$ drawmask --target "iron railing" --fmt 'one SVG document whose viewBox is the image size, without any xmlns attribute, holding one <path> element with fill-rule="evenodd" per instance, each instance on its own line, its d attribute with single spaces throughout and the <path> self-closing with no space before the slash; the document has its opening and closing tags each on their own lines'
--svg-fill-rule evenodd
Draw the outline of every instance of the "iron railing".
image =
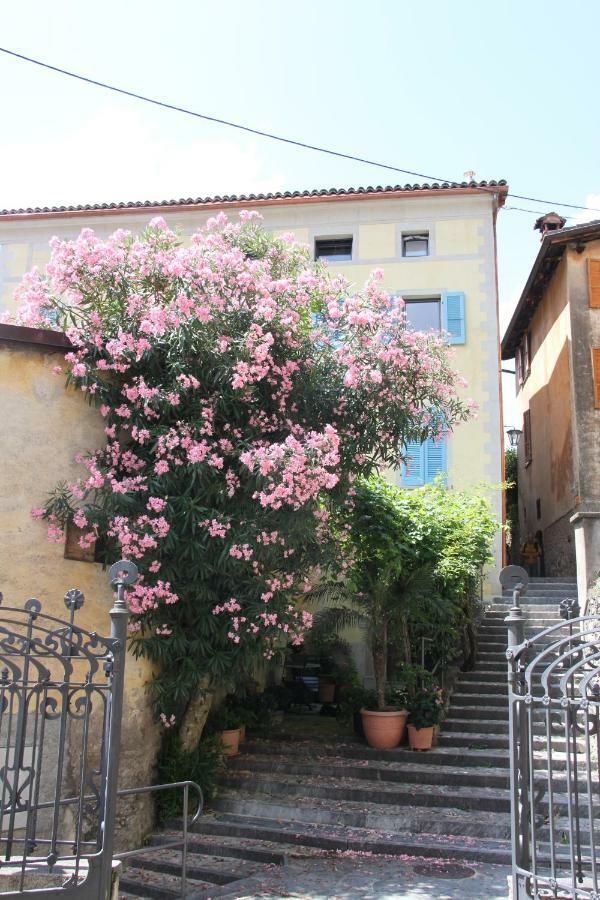
<svg viewBox="0 0 600 900">
<path fill-rule="evenodd" d="M 110 568 L 110 579 L 117 596 L 110 612 L 111 632 L 106 638 L 75 625 L 75 616 L 85 602 L 80 590 L 69 590 L 63 599 L 69 614 L 67 621 L 43 614 L 38 599 L 29 599 L 23 607 L 0 607 L 0 872 L 6 897 L 20 897 L 26 889 L 29 896 L 60 897 L 68 888 L 74 896 L 102 900 L 110 895 L 111 883 L 128 614 L 123 591 L 138 578 L 134 564 L 122 560 Z"/>
<path fill-rule="evenodd" d="M 513 605 L 506 620 L 509 630 L 508 661 L 513 873 L 513 898 L 568 898 L 574 900 L 600 900 L 600 863 L 597 859 L 600 809 L 600 616 L 572 616 L 577 610 L 574 601 L 562 602 L 560 610 L 563 619 L 528 639 L 524 637 L 525 616 L 520 608 L 520 584 L 514 591 Z"/>
<path fill-rule="evenodd" d="M 204 802 L 202 789 L 196 782 L 186 781 L 137 788 L 118 790 L 118 798 L 129 796 L 151 793 L 171 789 L 183 789 L 182 826 L 182 839 L 161 843 L 157 846 L 145 846 L 139 849 L 116 853 L 115 858 L 121 860 L 128 858 L 140 856 L 158 850 L 173 849 L 181 847 L 182 854 L 181 871 L 181 897 L 185 898 L 187 894 L 187 862 L 189 829 L 195 824 L 202 813 Z M 190 788 L 198 794 L 198 806 L 193 816 L 189 822 L 189 794 Z"/>
</svg>

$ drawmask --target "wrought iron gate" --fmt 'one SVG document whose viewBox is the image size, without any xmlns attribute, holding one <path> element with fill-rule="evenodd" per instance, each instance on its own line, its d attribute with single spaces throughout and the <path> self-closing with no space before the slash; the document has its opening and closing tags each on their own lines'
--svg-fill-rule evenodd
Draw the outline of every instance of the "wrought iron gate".
<svg viewBox="0 0 600 900">
<path fill-rule="evenodd" d="M 22 608 L 0 606 L 0 891 L 4 897 L 38 896 L 47 898 L 71 896 L 103 900 L 110 894 L 128 613 L 123 594 L 125 585 L 133 583 L 138 575 L 134 563 L 121 561 L 110 568 L 111 583 L 117 595 L 111 611 L 111 637 L 102 637 L 75 624 L 75 616 L 85 602 L 81 591 L 69 590 L 63 599 L 70 616 L 65 621 L 43 614 L 39 600 L 29 599 Z"/>
<path fill-rule="evenodd" d="M 600 616 L 577 616 L 576 603 L 560 609 L 565 619 L 524 640 L 524 618 L 520 605 L 521 585 L 516 585 L 513 606 L 506 620 L 509 629 L 508 658 L 513 867 L 513 899 L 518 900 L 528 897 L 600 900 L 600 860 L 596 858 L 600 825 Z"/>
</svg>

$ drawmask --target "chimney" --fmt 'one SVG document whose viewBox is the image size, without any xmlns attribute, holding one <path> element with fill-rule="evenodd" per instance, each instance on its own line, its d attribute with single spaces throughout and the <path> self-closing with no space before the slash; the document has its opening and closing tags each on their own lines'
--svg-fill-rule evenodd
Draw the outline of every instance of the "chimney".
<svg viewBox="0 0 600 900">
<path fill-rule="evenodd" d="M 537 219 L 534 226 L 534 230 L 539 230 L 541 233 L 541 241 L 548 233 L 562 229 L 566 223 L 566 219 L 555 212 L 549 212 Z"/>
</svg>

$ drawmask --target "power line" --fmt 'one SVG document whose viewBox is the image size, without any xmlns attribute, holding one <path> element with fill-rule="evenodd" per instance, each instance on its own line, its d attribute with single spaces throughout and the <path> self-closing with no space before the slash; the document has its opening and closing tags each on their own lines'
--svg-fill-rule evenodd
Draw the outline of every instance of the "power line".
<svg viewBox="0 0 600 900">
<path fill-rule="evenodd" d="M 509 211 L 518 211 L 536 215 L 544 215 L 543 211 L 525 208 L 520 207 L 511 205 L 505 205 L 502 209 Z M 567 215 L 562 218 L 569 219 L 575 218 L 573 216 L 569 216 Z M 509 195 L 512 196 L 517 196 L 515 195 Z M 590 209 L 586 207 L 585 209 Z"/>
<path fill-rule="evenodd" d="M 163 108 L 195 117 L 206 121 L 236 129 L 244 132 L 301 148 L 400 173 L 431 181 L 453 183 L 455 179 L 449 179 L 433 176 L 335 150 L 286 137 L 202 113 L 150 97 L 61 68 L 0 46 L 0 52 L 12 57 L 89 84 Z M 509 196 L 527 201 L 588 211 L 600 212 L 600 208 L 595 208 L 514 194 L 510 192 Z M 493 188 L 479 187 L 480 190 L 495 193 Z"/>
</svg>

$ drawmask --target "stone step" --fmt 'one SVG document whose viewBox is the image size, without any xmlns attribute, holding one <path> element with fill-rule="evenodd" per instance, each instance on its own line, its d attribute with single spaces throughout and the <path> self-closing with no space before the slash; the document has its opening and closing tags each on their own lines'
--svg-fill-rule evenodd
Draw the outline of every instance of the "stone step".
<svg viewBox="0 0 600 900">
<path fill-rule="evenodd" d="M 458 707 L 469 707 L 473 712 L 474 717 L 480 715 L 482 709 L 494 708 L 494 718 L 498 709 L 504 717 L 508 717 L 508 698 L 506 684 L 503 691 L 499 693 L 494 693 L 486 691 L 477 693 L 469 692 L 462 693 L 455 690 L 451 697 L 450 709 Z"/>
<path fill-rule="evenodd" d="M 458 710 L 450 710 L 450 714 L 444 721 L 441 735 L 444 736 L 454 731 L 464 733 L 502 735 L 506 734 L 508 737 L 508 716 L 505 720 L 472 717 L 462 709 Z"/>
<path fill-rule="evenodd" d="M 401 764 L 414 764 L 416 754 L 406 747 L 400 747 L 389 750 L 377 750 L 358 742 L 350 744 L 328 745 L 308 742 L 282 743 L 265 740 L 247 741 L 242 747 L 242 760 L 246 754 L 266 756 L 276 756 L 284 755 L 286 759 L 304 758 L 329 760 L 330 756 L 340 761 L 349 760 L 357 760 L 370 763 L 380 761 Z M 436 746 L 425 754 L 419 754 L 417 758 L 430 765 L 455 766 L 503 766 L 508 765 L 508 754 L 492 754 L 485 752 L 464 750 L 456 751 L 450 748 L 441 748 Z"/>
<path fill-rule="evenodd" d="M 188 852 L 205 856 L 226 858 L 228 861 L 235 860 L 260 863 L 264 865 L 283 865 L 290 846 L 274 841 L 212 835 L 200 835 L 190 834 L 188 838 Z M 159 847 L 166 843 L 182 839 L 183 831 L 170 829 L 150 836 L 148 840 L 149 844 Z"/>
<path fill-rule="evenodd" d="M 460 722 L 457 722 L 457 730 L 450 730 L 446 728 L 448 720 L 445 721 L 444 728 L 440 733 L 438 739 L 438 747 L 455 750 L 464 748 L 472 750 L 489 751 L 497 750 L 508 753 L 508 733 L 479 733 L 475 731 L 467 732 L 458 730 Z"/>
<path fill-rule="evenodd" d="M 493 671 L 476 669 L 471 671 L 460 673 L 457 680 L 458 684 L 463 685 L 471 682 L 484 685 L 485 683 L 502 684 L 505 691 L 507 690 L 507 669 L 505 665 L 499 670 L 502 674 L 498 675 Z"/>
<path fill-rule="evenodd" d="M 533 623 L 540 622 L 547 623 L 548 625 L 559 624 L 567 624 L 567 620 L 563 619 L 559 613 L 558 607 L 546 609 L 540 606 L 535 606 L 528 609 L 522 610 L 525 620 L 525 627 L 533 627 Z M 506 620 L 511 608 L 509 604 L 489 611 L 486 614 L 480 621 L 481 627 L 502 627 L 507 629 Z"/>
<path fill-rule="evenodd" d="M 414 784 L 379 782 L 376 788 L 358 779 L 340 779 L 335 777 L 279 776 L 275 778 L 267 773 L 237 773 L 230 771 L 219 777 L 219 784 L 251 796 L 256 794 L 269 797 L 315 799 L 386 804 L 401 806 L 453 807 L 465 810 L 500 811 L 507 812 L 510 807 L 510 798 L 507 789 L 496 788 L 451 786 L 446 784 L 436 785 L 435 790 L 418 792 Z"/>
<path fill-rule="evenodd" d="M 136 866 L 130 863 L 121 875 L 119 881 L 119 897 L 132 896 L 149 900 L 169 900 L 182 897 L 180 872 L 176 875 L 156 871 L 146 865 Z M 218 896 L 214 891 L 215 885 L 210 882 L 204 882 L 193 879 L 188 879 L 188 895 L 193 892 L 194 897 L 209 897 Z"/>
<path fill-rule="evenodd" d="M 529 584 L 526 594 L 521 594 L 521 598 L 527 600 L 533 595 L 557 596 L 571 598 L 577 595 L 576 585 L 566 585 L 543 583 Z M 509 589 L 504 589 L 501 596 L 512 599 L 513 595 L 513 591 Z"/>
<path fill-rule="evenodd" d="M 510 835 L 510 815 L 506 813 L 472 810 L 466 816 L 463 810 L 452 808 L 434 808 L 374 804 L 365 805 L 342 800 L 334 804 L 300 798 L 292 803 L 283 798 L 258 795 L 250 797 L 227 790 L 222 790 L 213 804 L 213 811 L 221 821 L 239 821 L 242 816 L 246 824 L 249 818 L 268 819 L 281 824 L 289 823 L 297 826 L 328 826 L 333 829 L 350 829 L 367 828 L 389 837 L 396 834 L 443 835 L 478 835 L 484 827 L 488 836 L 497 839 L 504 839 Z M 336 838 L 333 844 L 322 846 L 322 849 L 343 849 Z M 348 838 L 347 830 L 341 837 Z"/>
<path fill-rule="evenodd" d="M 263 877 L 276 867 L 284 864 L 289 850 L 289 845 L 255 839 L 251 840 L 209 835 L 199 837 L 188 835 L 187 877 L 188 881 L 188 891 L 186 895 L 200 900 L 228 896 L 239 896 L 250 888 L 255 877 Z M 168 830 L 149 837 L 149 847 L 127 860 L 120 881 L 119 898 L 131 896 L 168 899 L 182 896 L 181 889 L 182 859 L 181 848 L 162 848 L 163 844 L 184 839 L 181 831 Z"/>
<path fill-rule="evenodd" d="M 446 728 L 446 722 L 458 718 L 471 722 L 476 725 L 482 720 L 489 722 L 495 721 L 508 727 L 508 702 L 498 707 L 483 703 L 479 705 L 476 698 L 469 694 L 470 705 L 459 705 L 455 703 L 453 698 L 448 711 L 448 719 L 444 722 L 443 727 Z"/>
<path fill-rule="evenodd" d="M 430 756 L 412 752 L 411 762 L 378 763 L 374 762 L 360 765 L 348 760 L 331 758 L 327 761 L 306 757 L 289 758 L 272 756 L 244 755 L 230 761 L 227 771 L 239 773 L 244 778 L 250 773 L 281 775 L 323 779 L 338 779 L 341 786 L 349 780 L 364 781 L 378 785 L 439 785 L 458 786 L 471 785 L 485 788 L 508 787 L 508 772 L 501 768 L 432 764 Z"/>
<path fill-rule="evenodd" d="M 194 827 L 194 832 L 268 838 L 288 842 L 293 845 L 318 847 L 325 850 L 351 851 L 387 855 L 404 855 L 434 858 L 448 858 L 507 864 L 511 858 L 509 841 L 456 836 L 449 833 L 428 834 L 427 841 L 415 833 L 378 833 L 372 828 L 351 828 L 317 824 L 303 825 L 297 820 L 286 820 L 288 807 L 284 813 L 276 819 L 237 816 L 233 819 L 203 816 Z M 491 817 L 497 821 L 497 816 Z"/>
<path fill-rule="evenodd" d="M 477 695 L 484 694 L 488 695 L 501 696 L 507 699 L 508 695 L 507 681 L 495 681 L 488 679 L 482 678 L 482 673 L 474 672 L 472 679 L 461 675 L 457 680 L 454 690 L 462 695 L 467 694 L 472 694 Z"/>
<path fill-rule="evenodd" d="M 187 874 L 193 882 L 209 886 L 229 884 L 243 878 L 263 871 L 272 864 L 263 864 L 245 859 L 237 859 L 195 852 L 190 843 L 188 855 Z M 173 849 L 161 849 L 160 845 L 154 845 L 149 849 L 145 849 L 143 853 L 129 858 L 129 863 L 137 869 L 164 874 L 169 876 L 180 877 L 181 871 L 181 851 Z"/>
<path fill-rule="evenodd" d="M 507 661 L 506 656 L 506 648 L 503 650 L 499 650 L 489 651 L 484 649 L 478 650 L 476 660 L 477 658 L 476 666 L 480 663 L 499 663 L 504 662 L 505 666 Z"/>
<path fill-rule="evenodd" d="M 506 657 L 503 661 L 496 661 L 482 660 L 478 659 L 476 672 L 481 672 L 494 673 L 494 676 L 498 678 L 506 677 L 508 669 Z"/>
<path fill-rule="evenodd" d="M 529 579 L 529 584 L 536 584 L 540 583 L 543 584 L 547 583 L 556 584 L 577 585 L 577 580 L 575 576 L 531 576 Z"/>
<path fill-rule="evenodd" d="M 469 705 L 465 699 L 468 695 L 476 705 L 485 705 L 485 698 L 490 696 L 490 705 L 508 705 L 508 687 L 507 680 L 501 681 L 497 676 L 495 681 L 489 681 L 481 680 L 481 673 L 474 673 L 477 677 L 471 679 L 459 678 L 455 686 L 455 692 L 452 696 L 452 704 L 461 705 Z M 550 696 L 556 699 L 560 699 L 562 695 L 558 686 L 556 680 L 562 676 L 562 672 L 558 672 L 554 681 L 550 685 Z M 533 685 L 532 696 L 542 698 L 545 694 L 545 688 L 540 683 Z M 457 696 L 461 699 L 456 700 Z"/>
<path fill-rule="evenodd" d="M 537 593 L 531 592 L 526 595 L 519 598 L 519 606 L 525 613 L 540 606 L 545 606 L 551 614 L 560 615 L 560 604 L 563 599 L 573 599 L 563 595 L 559 595 L 551 593 Z M 500 595 L 493 598 L 489 608 L 496 610 L 501 610 L 504 608 L 512 608 L 514 601 L 512 595 Z"/>
</svg>

